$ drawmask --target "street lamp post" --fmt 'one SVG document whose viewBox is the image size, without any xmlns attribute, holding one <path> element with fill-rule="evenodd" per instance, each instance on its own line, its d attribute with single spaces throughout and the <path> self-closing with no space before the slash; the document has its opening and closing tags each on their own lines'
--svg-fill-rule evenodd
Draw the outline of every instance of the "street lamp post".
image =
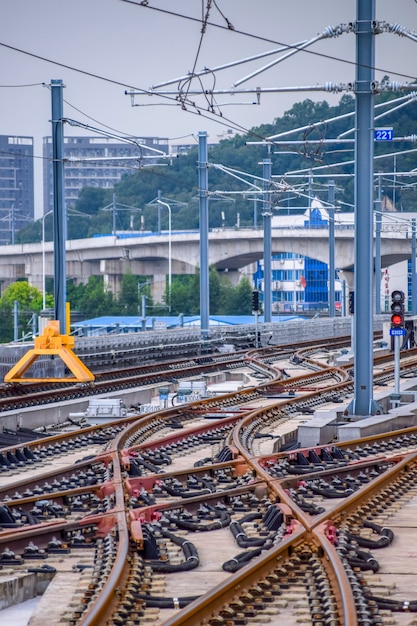
<svg viewBox="0 0 417 626">
<path fill-rule="evenodd" d="M 171 223 L 171 206 L 167 203 L 163 201 L 158 198 L 156 201 L 158 204 L 167 207 L 169 219 L 168 224 L 168 284 L 168 300 L 169 312 L 171 312 L 171 299 L 172 277 L 172 266 L 171 243 L 172 230 Z"/>
<path fill-rule="evenodd" d="M 43 300 L 43 312 L 46 308 L 46 278 L 45 273 L 46 275 L 45 268 L 45 219 L 47 215 L 53 213 L 53 210 L 50 210 L 42 215 L 42 273 L 42 278 Z"/>
</svg>

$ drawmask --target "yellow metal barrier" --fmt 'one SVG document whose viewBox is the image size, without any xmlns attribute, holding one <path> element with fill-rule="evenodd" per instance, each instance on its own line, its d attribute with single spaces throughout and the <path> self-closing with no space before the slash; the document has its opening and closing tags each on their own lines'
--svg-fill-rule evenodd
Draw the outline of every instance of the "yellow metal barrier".
<svg viewBox="0 0 417 626">
<path fill-rule="evenodd" d="M 74 353 L 72 350 L 75 344 L 74 337 L 60 334 L 59 321 L 55 320 L 49 320 L 42 335 L 34 339 L 34 348 L 28 351 L 10 371 L 4 376 L 4 383 L 13 382 L 90 382 L 94 380 L 94 376 L 90 371 Z M 24 377 L 25 373 L 38 358 L 40 356 L 59 357 L 65 364 L 72 373 L 74 377 L 50 378 L 38 378 Z"/>
</svg>

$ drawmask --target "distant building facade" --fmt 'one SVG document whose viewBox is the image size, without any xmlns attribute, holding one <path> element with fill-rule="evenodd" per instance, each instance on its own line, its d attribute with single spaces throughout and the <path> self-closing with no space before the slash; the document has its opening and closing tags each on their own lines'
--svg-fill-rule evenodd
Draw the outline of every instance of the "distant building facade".
<svg viewBox="0 0 417 626">
<path fill-rule="evenodd" d="M 317 260 L 291 253 L 284 253 L 272 256 L 272 280 L 271 284 L 272 298 L 272 312 L 276 314 L 292 312 L 300 314 L 305 313 L 314 313 L 328 310 L 329 286 L 329 274 L 328 265 Z M 264 297 L 264 263 L 261 259 L 257 264 L 257 269 L 253 276 L 254 286 L 260 290 L 262 302 Z M 334 278 L 335 294 L 335 308 L 340 311 L 342 307 L 343 287 L 341 282 L 335 274 Z"/>
<path fill-rule="evenodd" d="M 0 245 L 14 244 L 17 231 L 34 220 L 34 198 L 33 137 L 22 136 L 0 135 Z"/>
<path fill-rule="evenodd" d="M 329 284 L 332 279 L 335 291 L 335 308 L 341 312 L 344 287 L 336 275 L 330 278 L 328 265 L 318 260 L 289 252 L 285 252 L 272 256 L 271 273 L 272 313 L 318 313 L 322 311 L 328 311 L 329 301 Z M 329 228 L 328 214 L 318 199 L 314 199 L 309 209 L 303 214 L 288 216 L 273 217 L 272 227 L 313 228 Z M 253 276 L 254 286 L 260 290 L 262 302 L 264 298 L 264 263 L 263 259 L 257 262 L 256 270 Z M 345 214 L 344 218 L 351 217 Z"/>
<path fill-rule="evenodd" d="M 64 200 L 67 208 L 74 207 L 83 187 L 92 187 L 110 189 L 119 182 L 123 175 L 134 173 L 142 159 L 148 162 L 147 157 L 157 157 L 158 151 L 168 154 L 168 139 L 155 137 L 137 137 L 133 138 L 140 146 L 132 143 L 128 143 L 104 137 L 80 136 L 80 137 L 64 137 Z M 52 151 L 52 137 L 43 137 L 44 170 L 43 175 L 44 213 L 53 208 Z"/>
</svg>

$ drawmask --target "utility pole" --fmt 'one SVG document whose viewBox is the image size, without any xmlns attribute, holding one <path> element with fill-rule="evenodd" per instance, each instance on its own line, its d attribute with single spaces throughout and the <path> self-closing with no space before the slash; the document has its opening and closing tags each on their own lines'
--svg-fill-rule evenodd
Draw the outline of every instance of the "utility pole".
<svg viewBox="0 0 417 626">
<path fill-rule="evenodd" d="M 15 213 L 14 204 L 13 202 L 11 209 L 11 242 L 13 246 L 15 243 Z"/>
<path fill-rule="evenodd" d="M 67 331 L 66 318 L 66 269 L 65 265 L 66 257 L 66 213 L 64 199 L 63 147 L 63 83 L 61 79 L 51 80 L 52 122 L 52 162 L 53 184 L 53 201 L 54 221 L 53 225 L 54 239 L 54 297 L 55 319 L 60 322 L 60 333 L 65 335 Z"/>
<path fill-rule="evenodd" d="M 381 237 L 382 215 L 381 188 L 381 175 L 378 178 L 378 192 L 377 199 L 375 202 L 375 312 L 378 316 L 381 312 Z"/>
<path fill-rule="evenodd" d="M 113 193 L 112 200 L 112 233 L 115 237 L 116 235 L 116 229 L 117 231 L 116 224 L 117 211 L 116 206 L 116 195 L 117 194 Z"/>
<path fill-rule="evenodd" d="M 161 198 L 161 192 L 162 191 L 158 190 L 157 201 L 158 205 L 158 209 L 156 210 L 158 211 L 157 216 L 157 231 L 160 236 L 161 232 L 161 208 L 160 204 Z"/>
<path fill-rule="evenodd" d="M 417 284 L 416 251 L 416 220 L 414 217 L 412 220 L 412 235 L 411 258 L 411 281 L 412 303 L 412 307 L 411 311 L 413 316 L 417 315 Z"/>
<path fill-rule="evenodd" d="M 207 145 L 207 133 L 201 130 L 198 135 L 199 140 L 198 149 L 199 196 L 199 217 L 200 239 L 200 323 L 201 333 L 203 336 L 208 334 L 209 326 L 209 276 L 208 253 L 208 233 L 209 229 L 208 210 L 208 169 L 207 164 L 208 160 Z"/>
<path fill-rule="evenodd" d="M 18 301 L 14 299 L 13 304 L 13 308 L 14 328 L 14 342 L 18 342 Z"/>
<path fill-rule="evenodd" d="M 334 180 L 329 180 L 328 191 L 328 197 L 329 207 L 328 211 L 329 215 L 329 266 L 328 270 L 329 280 L 329 315 L 331 318 L 335 317 L 335 210 L 334 203 L 335 197 L 334 184 Z"/>
<path fill-rule="evenodd" d="M 271 208 L 271 194 L 270 187 L 272 160 L 268 158 L 263 160 L 263 175 L 264 183 L 263 183 L 265 194 L 263 216 L 264 238 L 264 323 L 271 323 L 272 278 L 272 245 L 271 222 L 272 213 Z"/>
<path fill-rule="evenodd" d="M 355 161 L 355 215 L 354 270 L 355 299 L 354 326 L 354 398 L 349 407 L 349 413 L 358 416 L 365 417 L 376 413 L 378 407 L 373 399 L 373 327 L 372 286 L 373 264 L 373 183 L 374 105 L 373 85 L 374 81 L 374 63 L 375 36 L 374 32 L 375 8 L 375 0 L 357 0 L 357 9 L 355 26 L 356 40 L 355 116 L 356 122 Z"/>
</svg>

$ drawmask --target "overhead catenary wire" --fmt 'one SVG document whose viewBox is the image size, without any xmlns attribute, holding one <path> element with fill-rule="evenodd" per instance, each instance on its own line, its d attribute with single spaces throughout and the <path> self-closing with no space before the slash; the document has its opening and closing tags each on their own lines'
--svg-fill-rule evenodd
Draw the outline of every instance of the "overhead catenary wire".
<svg viewBox="0 0 417 626">
<path fill-rule="evenodd" d="M 201 19 L 163 8 L 150 5 L 149 2 L 137 2 L 133 0 L 119 0 L 122 2 L 136 6 L 140 8 L 145 8 L 157 12 L 181 18 L 185 20 L 201 23 Z M 234 34 L 246 36 L 261 41 L 275 45 L 285 46 L 288 48 L 296 48 L 298 44 L 289 44 L 270 38 L 245 31 L 240 30 L 234 27 L 232 31 Z M 317 51 L 307 50 L 304 52 L 318 57 L 336 61 L 356 67 L 356 61 L 352 61 Z M 373 69 L 380 72 L 398 76 L 408 79 L 415 80 L 415 76 L 408 75 L 403 73 L 373 66 Z M 221 30 L 231 31 L 231 29 L 223 25 L 208 21 L 207 24 Z"/>
<path fill-rule="evenodd" d="M 204 31 L 207 26 L 211 26 L 234 32 L 238 34 L 264 41 L 272 41 L 274 40 L 251 33 L 238 30 L 231 24 L 231 22 L 224 14 L 215 2 L 214 5 L 225 22 L 227 26 L 212 22 L 208 19 L 209 15 L 209 9 L 212 3 L 207 1 L 207 10 L 205 15 L 203 11 L 201 18 L 192 18 L 173 11 L 169 11 L 150 6 L 150 2 L 143 2 L 139 3 L 126 0 L 121 0 L 131 4 L 158 11 L 186 19 L 190 19 L 204 25 Z M 383 22 L 378 31 L 388 31 L 402 36 L 409 35 L 412 40 L 415 34 L 396 24 L 392 25 Z M 329 27 L 323 31 L 327 36 L 338 36 L 343 29 L 341 24 L 339 27 L 333 28 Z M 304 46 L 306 42 L 300 42 L 297 44 L 280 44 L 287 49 L 296 51 Z M 93 76 L 100 79 L 109 80 L 101 76 L 81 70 L 64 64 L 60 64 L 61 66 Z M 187 111 L 195 113 L 197 110 L 199 115 L 203 114 L 202 109 L 197 107 L 196 103 L 188 103 L 188 106 L 192 106 L 195 110 L 191 111 L 188 108 Z M 336 57 L 312 51 L 307 51 L 316 55 L 334 59 Z M 212 106 L 209 114 L 221 118 L 224 117 L 215 111 Z M 43 58 L 38 55 L 32 55 L 38 58 L 54 63 L 57 63 L 52 60 Z M 337 58 L 335 59 L 344 62 L 348 62 L 355 66 L 355 62 Z M 233 120 L 227 120 L 227 124 L 234 124 Z M 394 71 L 395 75 L 407 77 Z M 149 90 L 140 90 L 144 93 L 149 93 Z M 13 49 L 18 49 L 11 46 L 7 46 Z M 390 70 L 380 70 L 385 72 Z M 112 82 L 117 84 L 117 80 Z M 173 105 L 178 104 L 173 101 Z M 207 71 L 212 72 L 209 68 Z M 242 126 L 239 130 L 243 130 Z M 217 121 L 221 123 L 220 119 Z"/>
<path fill-rule="evenodd" d="M 145 94 L 151 95 L 149 90 L 139 88 L 127 83 L 120 81 L 92 72 L 61 62 L 52 59 L 3 42 L 0 42 L 0 46 L 8 49 L 57 66 L 78 73 L 115 85 L 126 88 L 134 89 L 141 91 Z M 213 121 L 213 116 L 215 117 L 215 121 L 219 124 L 238 131 L 242 131 L 249 134 L 251 131 L 245 127 L 219 115 L 212 111 L 209 115 L 206 109 L 199 107 L 194 103 L 192 109 L 186 109 L 188 112 Z M 175 99 L 165 95 L 166 100 L 179 106 L 181 104 Z"/>
<path fill-rule="evenodd" d="M 16 51 L 57 65 L 89 76 L 115 84 L 127 87 L 128 85 L 119 81 L 90 72 L 62 63 L 53 60 L 21 49 L 10 45 L 0 41 L 0 45 Z M 185 105 L 185 109 L 189 112 L 195 113 L 212 120 L 211 116 L 215 116 L 217 123 L 230 127 L 232 127 L 236 130 L 251 133 L 251 131 L 238 124 L 237 126 L 233 120 L 226 118 L 221 114 L 216 113 L 212 106 L 209 111 L 210 115 L 207 115 L 207 111 L 194 103 L 189 103 L 187 104 L 193 108 L 189 109 Z M 159 95 L 175 102 L 171 103 L 178 105 L 180 104 L 176 98 L 170 98 L 168 95 L 158 94 Z M 134 88 L 144 94 L 150 95 L 152 91 L 140 88 Z M 243 33 L 249 35 L 249 33 Z M 137 4 L 133 2 L 132 4 Z"/>
<path fill-rule="evenodd" d="M 204 15 L 202 21 L 201 33 L 193 65 L 193 69 L 191 74 L 195 74 L 194 73 L 199 56 L 201 49 L 204 36 L 206 32 L 207 24 L 211 8 L 212 0 L 206 0 L 205 14 Z M 188 90 L 186 91 L 186 98 L 188 94 Z M 203 0 L 202 4 L 204 4 L 204 0 Z M 204 8 L 203 11 L 204 13 Z"/>
<path fill-rule="evenodd" d="M 210 112 L 211 114 L 217 116 L 218 114 L 215 110 L 213 105 L 214 104 L 209 102 L 210 107 L 211 105 Z M 209 1 L 207 4 L 207 18 L 206 22 L 209 23 L 208 18 L 208 10 L 210 3 Z M 299 51 L 297 50 L 293 51 L 295 52 Z M 290 48 L 291 48 L 291 46 L 287 46 Z M 194 103 L 193 106 L 194 107 L 195 107 Z M 132 3 L 135 4 L 137 3 Z M 78 71 L 77 69 L 76 71 Z M 222 104 L 221 106 L 223 106 Z M 198 110 L 198 107 L 197 108 Z"/>
</svg>

